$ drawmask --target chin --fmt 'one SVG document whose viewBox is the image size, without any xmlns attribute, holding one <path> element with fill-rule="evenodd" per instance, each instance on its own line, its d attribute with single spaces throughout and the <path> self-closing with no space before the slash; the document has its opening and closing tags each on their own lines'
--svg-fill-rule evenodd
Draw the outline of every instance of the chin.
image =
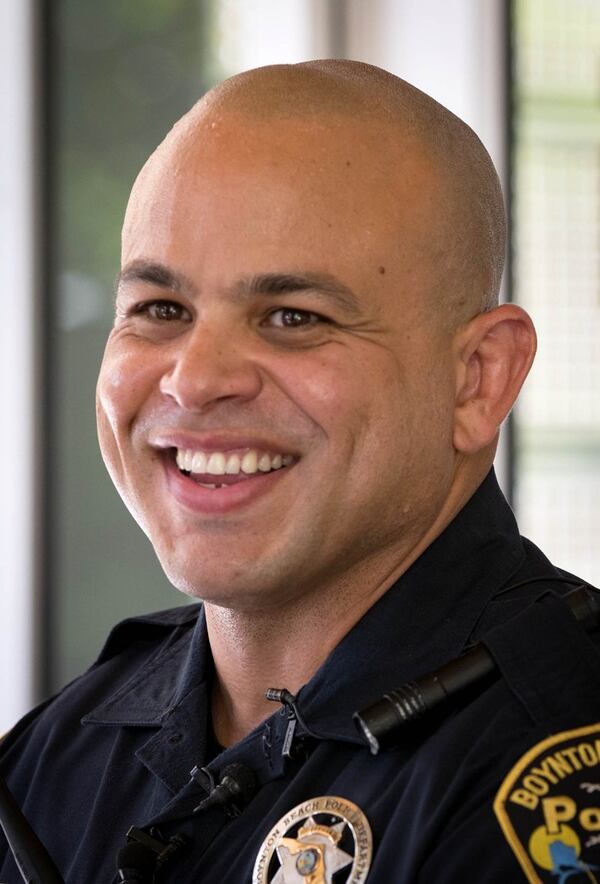
<svg viewBox="0 0 600 884">
<path fill-rule="evenodd" d="M 266 568 L 264 564 L 265 559 L 233 562 L 229 559 L 222 562 L 200 560 L 196 554 L 193 561 L 179 558 L 161 562 L 165 574 L 174 587 L 192 599 L 231 610 L 253 612 L 272 610 L 290 601 L 293 596 L 293 575 L 298 571 L 288 565 L 283 569 L 276 567 L 271 559 L 271 564 Z M 282 595 L 282 587 L 286 587 L 286 595 Z"/>
<path fill-rule="evenodd" d="M 194 599 L 226 606 L 235 606 L 235 600 L 253 595 L 252 586 L 256 584 L 256 578 L 252 579 L 251 570 L 256 567 L 256 562 L 236 563 L 226 556 L 220 561 L 215 561 L 213 556 L 203 556 L 196 546 L 191 555 L 186 555 L 180 546 L 175 552 L 171 549 L 164 555 L 156 544 L 155 549 L 164 572 L 171 584 L 180 591 Z"/>
</svg>

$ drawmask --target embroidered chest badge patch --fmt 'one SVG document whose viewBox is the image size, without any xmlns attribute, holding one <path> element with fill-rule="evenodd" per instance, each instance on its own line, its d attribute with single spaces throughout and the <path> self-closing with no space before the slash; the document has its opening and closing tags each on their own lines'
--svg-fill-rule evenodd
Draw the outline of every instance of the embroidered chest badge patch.
<svg viewBox="0 0 600 884">
<path fill-rule="evenodd" d="M 522 757 L 504 780 L 494 802 L 494 810 L 506 837 L 529 881 L 538 884 L 572 882 L 600 882 L 600 723 L 594 725 L 554 735 L 536 745 Z"/>
<path fill-rule="evenodd" d="M 366 881 L 372 858 L 372 835 L 368 821 L 363 812 L 352 801 L 336 796 L 324 796 L 307 800 L 286 813 L 271 830 L 263 842 L 256 859 L 253 874 L 253 884 L 334 884 L 361 884 Z"/>
</svg>

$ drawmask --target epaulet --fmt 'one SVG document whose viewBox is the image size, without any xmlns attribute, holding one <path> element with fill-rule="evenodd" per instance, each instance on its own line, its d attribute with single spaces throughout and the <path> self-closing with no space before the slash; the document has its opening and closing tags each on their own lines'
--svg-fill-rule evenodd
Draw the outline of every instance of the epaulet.
<svg viewBox="0 0 600 884">
<path fill-rule="evenodd" d="M 96 665 L 114 656 L 127 647 L 134 641 L 144 640 L 149 641 L 180 628 L 191 628 L 196 622 L 202 610 L 202 604 L 196 603 L 127 618 L 115 625 L 111 630 L 96 660 Z"/>
</svg>

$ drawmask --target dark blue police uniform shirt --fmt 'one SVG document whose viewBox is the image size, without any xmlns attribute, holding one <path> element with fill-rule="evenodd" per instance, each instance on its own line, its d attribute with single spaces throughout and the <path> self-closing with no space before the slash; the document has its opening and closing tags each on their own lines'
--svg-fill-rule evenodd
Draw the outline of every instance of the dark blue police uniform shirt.
<svg viewBox="0 0 600 884">
<path fill-rule="evenodd" d="M 492 808 L 504 778 L 532 747 L 556 734 L 576 732 L 600 721 L 600 658 L 596 639 L 587 635 L 558 596 L 570 588 L 551 580 L 533 582 L 507 593 L 506 588 L 533 578 L 561 576 L 534 545 L 519 536 L 514 518 L 491 473 L 455 520 L 355 626 L 296 697 L 299 714 L 290 757 L 283 753 L 292 715 L 289 708 L 274 703 L 273 715 L 242 741 L 211 758 L 209 704 L 211 658 L 200 604 L 128 620 L 116 626 L 93 667 L 19 723 L 1 745 L 1 773 L 68 883 L 116 881 L 115 858 L 131 826 L 155 830 L 165 841 L 180 832 L 190 841 L 160 872 L 160 882 L 251 883 L 256 858 L 271 829 L 297 804 L 321 796 L 339 796 L 357 805 L 367 818 L 374 839 L 368 884 L 395 882 L 517 882 L 527 880 L 527 860 L 540 881 L 589 881 L 600 864 L 599 836 L 600 812 L 579 807 L 600 779 L 590 762 L 581 794 L 543 807 L 555 813 L 555 828 L 577 834 L 565 838 L 564 853 L 549 871 L 526 830 L 531 813 L 531 833 L 537 831 L 544 796 L 573 792 L 565 774 L 531 774 L 516 785 L 514 810 L 523 815 L 517 837 L 526 858 L 521 863 Z M 373 757 L 353 722 L 352 713 L 378 699 L 383 693 L 460 655 L 469 643 L 484 635 L 503 676 L 467 700 L 455 701 L 443 719 Z M 217 806 L 192 814 L 206 793 L 189 771 L 205 765 L 217 781 L 224 768 L 237 761 L 253 770 L 259 790 L 236 818 Z M 22 880 L 0 836 L 0 882 L 16 884 Z M 350 880 L 341 871 L 331 881 Z"/>
</svg>

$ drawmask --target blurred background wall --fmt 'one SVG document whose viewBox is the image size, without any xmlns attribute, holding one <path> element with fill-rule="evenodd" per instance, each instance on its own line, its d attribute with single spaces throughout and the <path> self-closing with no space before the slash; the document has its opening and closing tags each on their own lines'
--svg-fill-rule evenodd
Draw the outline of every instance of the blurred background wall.
<svg viewBox="0 0 600 884">
<path fill-rule="evenodd" d="M 0 503 L 0 668 L 3 673 L 0 732 L 36 700 L 59 687 L 93 660 L 110 625 L 129 614 L 185 602 L 167 583 L 146 540 L 125 511 L 104 472 L 94 434 L 94 386 L 105 338 L 111 323 L 113 281 L 118 267 L 120 224 L 128 193 L 140 165 L 174 122 L 207 88 L 227 75 L 257 65 L 328 56 L 355 58 L 380 65 L 416 84 L 465 119 L 481 136 L 502 175 L 512 220 L 512 245 L 503 293 L 529 309 L 541 335 L 538 361 L 504 436 L 496 468 L 525 532 L 561 566 L 600 583 L 600 397 L 598 249 L 600 194 L 600 4 L 593 0 L 229 0 L 5 0 L 0 5 L 0 98 L 1 152 L 0 233 L 3 321 L 0 325 L 3 431 L 0 436 L 4 483 Z"/>
</svg>

